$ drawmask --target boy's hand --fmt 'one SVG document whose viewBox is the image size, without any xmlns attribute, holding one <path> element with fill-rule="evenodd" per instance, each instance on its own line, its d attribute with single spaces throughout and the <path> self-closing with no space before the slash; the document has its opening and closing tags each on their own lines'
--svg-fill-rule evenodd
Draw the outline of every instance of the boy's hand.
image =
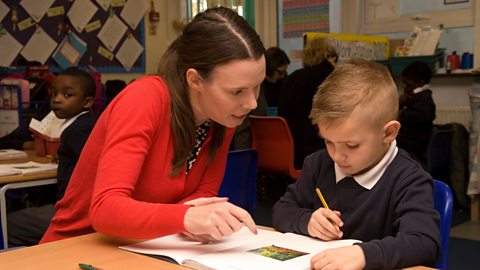
<svg viewBox="0 0 480 270">
<path fill-rule="evenodd" d="M 311 269 L 350 269 L 348 270 L 363 269 L 365 266 L 365 259 L 363 251 L 361 247 L 357 245 L 352 245 L 352 246 L 329 249 L 326 250 L 317 254 L 311 259 L 310 266 Z"/>
<path fill-rule="evenodd" d="M 325 241 L 337 239 L 342 239 L 343 233 L 339 228 L 343 226 L 343 222 L 340 218 L 340 212 L 331 210 L 326 208 L 318 208 L 312 215 L 308 223 L 307 229 L 310 236 L 318 238 Z"/>
</svg>

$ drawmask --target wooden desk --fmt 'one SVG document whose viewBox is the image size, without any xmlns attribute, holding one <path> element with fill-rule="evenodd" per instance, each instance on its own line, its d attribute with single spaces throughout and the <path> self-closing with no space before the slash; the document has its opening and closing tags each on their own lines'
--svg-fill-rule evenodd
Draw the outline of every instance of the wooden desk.
<svg viewBox="0 0 480 270">
<path fill-rule="evenodd" d="M 8 248 L 8 240 L 6 204 L 6 193 L 8 190 L 52 184 L 55 184 L 57 181 L 56 176 L 56 172 L 52 172 L 48 173 L 39 173 L 28 175 L 22 175 L 0 176 L 0 217 L 2 233 L 3 245 L 4 246 L 0 248 Z M 28 155 L 27 158 L 20 159 L 4 160 L 0 161 L 0 163 L 4 164 L 13 163 L 20 163 L 24 162 L 33 161 L 41 163 L 47 163 L 52 161 L 50 157 L 37 157 L 32 149 L 31 151 L 26 151 Z"/>
<path fill-rule="evenodd" d="M 121 269 L 129 269 L 156 270 L 160 269 L 171 270 L 180 270 L 190 269 L 154 258 L 122 250 L 117 246 L 134 243 L 136 241 L 123 240 L 106 236 L 99 233 L 93 233 L 85 235 L 40 245 L 23 248 L 4 252 L 0 252 L 1 269 L 13 269 L 17 270 L 28 269 L 47 269 L 51 270 L 56 269 L 78 269 L 78 263 L 86 263 L 95 266 L 104 270 Z M 427 270 L 432 268 L 418 266 L 405 269 L 412 270 Z"/>
</svg>

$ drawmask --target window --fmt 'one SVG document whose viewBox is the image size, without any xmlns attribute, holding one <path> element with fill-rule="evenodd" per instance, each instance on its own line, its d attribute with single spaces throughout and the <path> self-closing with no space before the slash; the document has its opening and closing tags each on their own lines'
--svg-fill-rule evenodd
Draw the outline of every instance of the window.
<svg viewBox="0 0 480 270">
<path fill-rule="evenodd" d="M 246 19 L 253 28 L 254 26 L 254 0 L 188 0 L 188 17 L 189 19 L 193 18 L 196 14 L 205 10 L 210 7 L 219 6 L 223 6 L 228 7 L 235 11 Z"/>
</svg>

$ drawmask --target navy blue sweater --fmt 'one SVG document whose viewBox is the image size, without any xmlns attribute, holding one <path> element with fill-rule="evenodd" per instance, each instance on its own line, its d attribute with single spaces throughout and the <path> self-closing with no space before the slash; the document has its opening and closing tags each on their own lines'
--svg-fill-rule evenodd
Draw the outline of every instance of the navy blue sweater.
<svg viewBox="0 0 480 270">
<path fill-rule="evenodd" d="M 365 269 L 386 269 L 401 268 L 416 265 L 423 265 L 432 266 L 440 255 L 439 213 L 434 209 L 433 194 L 433 181 L 430 175 L 423 170 L 418 163 L 414 162 L 405 151 L 400 149 L 397 155 L 374 187 L 370 190 L 365 189 L 352 179 L 344 179 L 337 184 L 335 180 L 334 164 L 326 150 L 320 150 L 308 156 L 305 160 L 300 179 L 295 183 L 289 186 L 287 192 L 275 205 L 273 209 L 273 224 L 276 229 L 285 232 L 291 232 L 308 235 L 307 226 L 313 212 L 322 206 L 320 201 L 315 191 L 316 187 L 320 188 L 331 209 L 341 211 L 341 220 L 345 223 L 342 229 L 344 239 L 357 239 L 363 241 L 360 245 L 365 255 L 366 265 Z"/>
</svg>

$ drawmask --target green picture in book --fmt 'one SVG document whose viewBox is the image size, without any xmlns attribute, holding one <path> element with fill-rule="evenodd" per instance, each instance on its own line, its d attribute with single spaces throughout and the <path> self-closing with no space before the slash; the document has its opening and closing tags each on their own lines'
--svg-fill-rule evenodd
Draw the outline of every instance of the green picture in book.
<svg viewBox="0 0 480 270">
<path fill-rule="evenodd" d="M 274 245 L 268 246 L 254 249 L 246 251 L 248 252 L 256 254 L 281 261 L 285 261 L 309 254 L 309 253 L 294 250 L 277 246 Z"/>
</svg>

